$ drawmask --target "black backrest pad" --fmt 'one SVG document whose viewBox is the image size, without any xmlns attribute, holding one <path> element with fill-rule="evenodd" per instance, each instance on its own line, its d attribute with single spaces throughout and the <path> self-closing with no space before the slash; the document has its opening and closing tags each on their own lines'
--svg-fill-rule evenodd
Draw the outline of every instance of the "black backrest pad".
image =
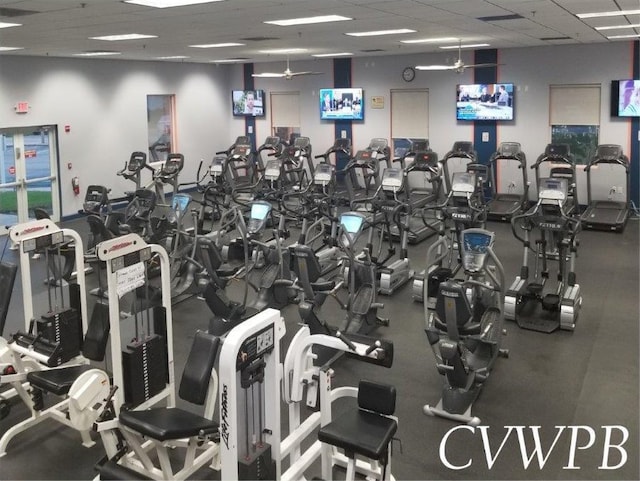
<svg viewBox="0 0 640 481">
<path fill-rule="evenodd" d="M 12 294 L 18 267 L 17 265 L 1 262 L 0 263 L 0 335 L 2 337 L 8 311 L 11 295 Z"/>
<path fill-rule="evenodd" d="M 83 347 L 83 355 L 90 360 L 99 361 L 103 361 L 105 356 L 107 343 L 110 331 L 109 312 L 108 304 L 99 302 L 96 302 L 89 322 L 87 331 L 85 335 Z"/>
<path fill-rule="evenodd" d="M 219 338 L 203 331 L 197 331 L 195 335 L 191 350 L 185 366 L 180 385 L 179 392 L 179 397 L 194 404 L 201 405 L 205 404 L 212 369 L 216 358 L 219 346 Z"/>
<path fill-rule="evenodd" d="M 396 390 L 394 386 L 389 385 L 367 380 L 360 380 L 358 388 L 358 405 L 360 408 L 376 412 L 385 415 L 391 415 L 395 412 L 396 396 Z"/>
</svg>

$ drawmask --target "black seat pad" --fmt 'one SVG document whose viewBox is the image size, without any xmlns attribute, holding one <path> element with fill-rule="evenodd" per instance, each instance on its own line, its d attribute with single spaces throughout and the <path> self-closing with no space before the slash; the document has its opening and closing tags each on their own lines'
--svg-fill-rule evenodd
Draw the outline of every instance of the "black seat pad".
<svg viewBox="0 0 640 481">
<path fill-rule="evenodd" d="M 369 411 L 359 410 L 357 412 L 349 411 L 343 414 L 327 425 L 321 428 L 318 434 L 318 439 L 322 442 L 330 444 L 343 449 L 348 453 L 355 453 L 378 461 L 387 450 L 388 445 L 397 429 L 397 422 L 393 419 Z"/>
<path fill-rule="evenodd" d="M 145 436 L 161 441 L 178 439 L 197 436 L 202 430 L 206 433 L 212 433 L 217 431 L 219 424 L 216 422 L 184 410 L 177 408 L 162 408 L 138 411 L 124 411 L 120 413 L 119 420 L 121 424 L 132 429 Z"/>
<path fill-rule="evenodd" d="M 34 371 L 27 374 L 27 380 L 31 385 L 44 391 L 50 392 L 59 396 L 66 395 L 77 378 L 86 371 L 93 369 L 91 365 L 85 364 L 77 365 L 59 368 L 39 371 Z"/>
</svg>

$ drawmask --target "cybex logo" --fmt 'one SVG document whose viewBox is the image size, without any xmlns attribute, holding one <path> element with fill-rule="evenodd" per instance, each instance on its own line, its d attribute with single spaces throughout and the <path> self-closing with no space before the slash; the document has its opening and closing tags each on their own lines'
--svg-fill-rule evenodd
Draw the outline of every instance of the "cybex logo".
<svg viewBox="0 0 640 481">
<path fill-rule="evenodd" d="M 568 426 L 555 426 L 556 435 L 546 449 L 542 446 L 541 437 L 541 426 L 505 426 L 506 432 L 499 446 L 491 446 L 489 432 L 489 426 L 482 426 L 474 427 L 462 424 L 451 429 L 442 438 L 439 448 L 439 457 L 444 466 L 452 470 L 461 470 L 469 468 L 475 460 L 471 458 L 462 464 L 455 464 L 447 458 L 447 444 L 451 437 L 455 437 L 456 445 L 466 444 L 470 442 L 469 436 L 475 436 L 479 432 L 488 470 L 493 468 L 506 444 L 510 440 L 519 446 L 523 469 L 528 469 L 536 458 L 538 469 L 542 470 L 562 437 L 569 437 L 568 451 L 566 459 L 566 464 L 562 469 L 571 470 L 577 470 L 581 469 L 576 460 L 577 450 L 587 450 L 595 446 L 597 437 L 596 430 L 589 426 L 582 425 Z M 623 447 L 629 437 L 629 432 L 626 427 L 618 425 L 606 425 L 601 427 L 605 440 L 597 447 L 602 449 L 602 455 L 599 470 L 614 470 L 619 469 L 626 464 L 628 457 L 627 452 Z M 513 463 L 515 459 L 509 458 L 508 462 Z M 559 445 L 565 446 L 566 442 Z"/>
<path fill-rule="evenodd" d="M 442 290 L 440 292 L 443 296 L 453 298 L 457 298 L 459 297 L 459 293 L 458 292 Z"/>
<path fill-rule="evenodd" d="M 34 226 L 36 227 L 31 227 L 24 230 L 20 233 L 20 235 L 24 235 L 40 231 L 46 228 L 44 227 L 46 226 Z"/>
<path fill-rule="evenodd" d="M 133 244 L 132 240 L 128 242 L 122 242 L 118 244 L 114 245 L 110 248 L 109 247 L 108 252 L 112 252 L 123 248 L 129 246 Z"/>
</svg>

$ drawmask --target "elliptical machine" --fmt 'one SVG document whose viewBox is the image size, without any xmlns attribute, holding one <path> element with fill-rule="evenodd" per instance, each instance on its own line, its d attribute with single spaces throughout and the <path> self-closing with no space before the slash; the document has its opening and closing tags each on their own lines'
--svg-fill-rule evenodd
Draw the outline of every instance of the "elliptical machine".
<svg viewBox="0 0 640 481">
<path fill-rule="evenodd" d="M 480 424 L 480 418 L 471 415 L 471 409 L 485 382 L 491 373 L 498 356 L 508 357 L 508 351 L 500 347 L 503 334 L 503 312 L 505 277 L 503 267 L 493 251 L 494 234 L 484 229 L 465 229 L 460 234 L 460 250 L 465 276 L 464 280 L 453 279 L 439 284 L 435 312 L 430 312 L 426 302 L 424 308 L 426 324 L 425 331 L 430 345 L 436 358 L 438 372 L 445 378 L 441 399 L 436 407 L 425 405 L 422 410 L 426 415 L 439 416 L 476 426 Z M 429 282 L 424 284 L 424 297 L 428 296 Z"/>
<path fill-rule="evenodd" d="M 511 222 L 514 235 L 524 245 L 524 258 L 520 273 L 508 290 L 505 299 L 505 318 L 516 322 L 520 327 L 541 332 L 550 333 L 559 328 L 573 331 L 577 322 L 582 300 L 579 286 L 576 281 L 575 262 L 579 243 L 577 237 L 581 227 L 580 219 L 566 213 L 569 188 L 567 178 L 540 178 L 539 183 L 538 201 L 532 209 L 525 213 L 513 217 Z M 552 260 L 558 260 L 557 286 L 551 289 L 547 286 L 550 275 L 547 263 Z M 529 251 L 534 252 L 535 262 L 533 278 L 529 279 Z M 540 236 L 534 241 L 535 249 L 532 247 L 531 234 L 534 229 L 538 229 Z M 518 231 L 518 227 L 523 231 L 522 236 Z"/>
</svg>

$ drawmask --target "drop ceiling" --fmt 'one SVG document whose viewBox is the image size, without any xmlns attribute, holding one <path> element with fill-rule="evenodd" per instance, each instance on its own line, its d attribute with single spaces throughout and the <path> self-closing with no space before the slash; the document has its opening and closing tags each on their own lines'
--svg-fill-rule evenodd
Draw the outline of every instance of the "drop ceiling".
<svg viewBox="0 0 640 481">
<path fill-rule="evenodd" d="M 118 59 L 155 60 L 160 57 L 184 56 L 189 58 L 168 60 L 199 63 L 238 58 L 246 62 L 266 62 L 285 59 L 287 54 L 259 53 L 265 49 L 304 48 L 305 52 L 290 54 L 291 61 L 309 59 L 315 54 L 350 52 L 355 56 L 410 54 L 426 52 L 446 52 L 438 47 L 458 42 L 403 44 L 401 40 L 425 38 L 454 37 L 465 43 L 488 43 L 490 48 L 508 48 L 621 41 L 607 39 L 612 34 L 639 34 L 640 28 L 628 28 L 612 31 L 597 31 L 595 27 L 640 23 L 640 15 L 580 20 L 574 14 L 598 11 L 640 9 L 640 0 L 230 0 L 198 5 L 160 9 L 130 4 L 117 0 L 0 0 L 0 22 L 19 23 L 23 26 L 0 29 L 0 47 L 23 47 L 2 55 L 20 55 L 68 57 L 84 52 L 107 50 L 119 51 Z M 266 21 L 329 14 L 347 16 L 354 20 L 311 25 L 283 27 L 262 23 Z M 410 28 L 416 33 L 371 37 L 349 37 L 345 32 Z M 98 36 L 130 33 L 153 35 L 157 38 L 111 42 L 89 39 Z M 192 44 L 244 43 L 240 46 L 205 49 L 188 47 Z"/>
</svg>

